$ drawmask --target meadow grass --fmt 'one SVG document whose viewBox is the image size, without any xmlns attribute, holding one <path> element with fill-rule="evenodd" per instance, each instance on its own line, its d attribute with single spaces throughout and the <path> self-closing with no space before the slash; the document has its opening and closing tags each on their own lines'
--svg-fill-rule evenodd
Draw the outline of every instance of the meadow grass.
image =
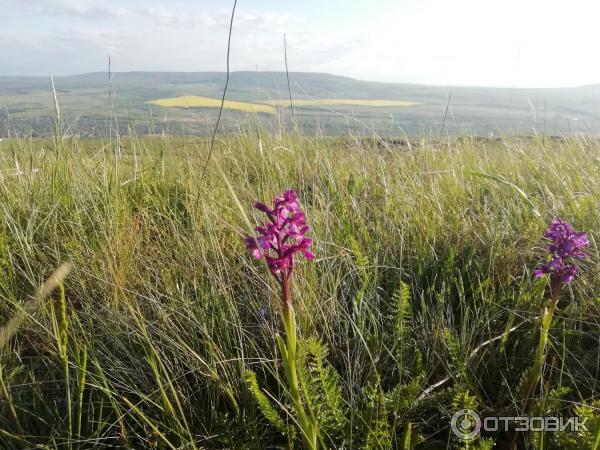
<svg viewBox="0 0 600 450">
<path fill-rule="evenodd" d="M 221 108 L 221 100 L 219 99 L 193 95 L 187 95 L 170 98 L 164 98 L 148 101 L 147 103 L 164 107 L 189 108 Z M 237 101 L 226 100 L 224 104 L 224 108 L 237 110 L 245 112 L 256 113 L 266 113 L 273 114 L 277 111 L 271 106 L 263 104 Z"/>
<path fill-rule="evenodd" d="M 7 140 L 0 142 L 0 315 L 3 324 L 20 312 L 44 279 L 63 262 L 72 264 L 72 271 L 50 300 L 41 302 L 0 355 L 0 449 L 168 448 L 172 449 L 300 447 L 300 437 L 289 432 L 294 418 L 285 386 L 275 336 L 281 334 L 276 287 L 262 265 L 248 255 L 241 238 L 250 231 L 243 215 L 255 223 L 261 219 L 251 206 L 293 187 L 307 216 L 316 260 L 297 265 L 292 288 L 301 350 L 304 396 L 318 404 L 323 446 L 330 448 L 491 448 L 491 439 L 501 445 L 508 438 L 499 433 L 471 443 L 460 443 L 449 430 L 450 418 L 458 408 L 472 407 L 484 415 L 508 416 L 517 413 L 516 392 L 532 360 L 547 290 L 546 280 L 534 280 L 531 273 L 544 256 L 541 237 L 550 219 L 559 215 L 589 233 L 591 244 L 579 278 L 562 295 L 548 339 L 549 354 L 533 404 L 536 412 L 544 415 L 587 416 L 590 433 L 535 433 L 523 436 L 539 448 L 591 448 L 600 428 L 598 414 L 600 281 L 596 240 L 600 231 L 600 144 L 583 138 L 482 140 L 469 137 L 454 140 L 422 138 L 408 146 L 384 146 L 374 139 L 305 137 L 292 133 L 268 135 L 251 130 L 219 139 L 205 180 L 199 180 L 209 144 L 201 138 L 121 138 L 120 157 L 109 140 Z"/>
</svg>

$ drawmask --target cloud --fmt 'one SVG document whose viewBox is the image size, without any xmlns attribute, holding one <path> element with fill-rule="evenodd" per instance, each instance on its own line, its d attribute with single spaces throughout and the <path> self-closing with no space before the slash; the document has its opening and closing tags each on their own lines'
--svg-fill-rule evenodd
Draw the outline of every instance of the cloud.
<svg viewBox="0 0 600 450">
<path fill-rule="evenodd" d="M 18 64 L 12 51 L 2 71 L 5 74 L 14 71 L 17 66 L 21 71 L 25 61 L 32 61 L 34 57 L 39 59 L 39 64 L 31 64 L 33 68 L 21 73 L 42 74 L 52 70 L 58 74 L 64 74 L 103 69 L 107 54 L 112 56 L 115 70 L 170 70 L 175 71 L 224 70 L 227 36 L 231 11 L 202 9 L 199 3 L 193 7 L 174 6 L 169 8 L 149 1 L 143 9 L 131 2 L 127 8 L 117 5 L 112 0 L 29 0 L 24 9 L 20 0 L 7 0 L 19 5 L 12 14 L 21 16 L 12 22 L 29 21 L 29 31 L 25 34 L 22 27 L 4 30 L 5 42 L 18 46 L 23 46 L 21 37 L 28 35 L 41 51 L 32 51 L 32 45 L 23 47 L 28 54 Z M 236 11 L 232 44 L 232 66 L 237 69 L 254 69 L 257 65 L 263 68 L 272 66 L 278 69 L 283 60 L 283 32 L 300 28 L 304 18 L 287 13 L 246 10 L 242 8 Z M 54 57 L 51 61 L 43 55 L 43 47 Z M 0 49 L 0 55 L 8 55 L 9 51 Z"/>
<path fill-rule="evenodd" d="M 593 22 L 600 12 L 600 4 L 586 0 L 573 0 L 568 9 L 560 0 L 505 0 L 501 2 L 482 2 L 478 0 L 459 0 L 452 2 L 442 2 L 435 0 L 421 0 L 398 7 L 377 18 L 361 23 L 363 38 L 355 48 L 349 50 L 331 66 L 332 71 L 351 74 L 359 78 L 387 81 L 450 85 L 543 86 L 579 85 L 599 81 L 600 62 L 593 56 L 600 32 Z"/>
<path fill-rule="evenodd" d="M 130 17 L 134 11 L 104 1 L 94 0 L 29 0 L 25 3 L 19 0 L 8 0 L 18 4 L 21 7 L 25 7 L 36 13 L 49 14 L 58 14 L 76 16 L 83 18 L 98 20 L 99 19 L 110 19 Z"/>
<path fill-rule="evenodd" d="M 588 0 L 574 0 L 567 10 L 559 0 L 505 0 L 501 1 L 460 0 L 445 2 L 438 0 L 415 0 L 392 4 L 388 9 L 363 15 L 345 2 L 335 17 L 318 15 L 317 6 L 297 8 L 302 13 L 292 14 L 275 9 L 266 11 L 237 8 L 233 30 L 231 60 L 233 70 L 283 70 L 283 33 L 287 35 L 289 66 L 291 70 L 328 72 L 366 79 L 416 83 L 521 86 L 550 86 L 584 84 L 598 81 L 600 61 L 593 57 L 600 33 L 594 22 L 600 11 L 600 5 Z M 228 27 L 231 11 L 227 8 L 215 9 L 214 2 L 196 0 L 192 3 L 139 0 L 4 0 L 9 5 L 0 12 L 6 16 L 0 56 L 4 55 L 1 73 L 42 74 L 51 69 L 58 73 L 75 73 L 92 70 L 102 70 L 107 54 L 113 56 L 115 70 L 224 70 Z M 366 8 L 368 2 L 356 2 Z"/>
<path fill-rule="evenodd" d="M 200 28 L 229 25 L 231 11 L 210 12 L 196 8 L 183 8 L 179 7 L 151 6 L 140 8 L 127 8 L 117 5 L 109 0 L 28 0 L 24 6 L 30 10 L 39 14 L 71 16 L 92 21 L 107 20 L 126 21 L 129 25 L 134 20 L 145 20 L 160 26 L 181 26 L 189 28 Z M 235 17 L 235 23 L 236 27 L 283 31 L 292 23 L 302 22 L 303 18 L 287 13 L 278 13 L 266 11 L 251 11 L 238 8 Z M 7 0 L 22 7 L 22 0 Z"/>
<path fill-rule="evenodd" d="M 147 9 L 132 11 L 132 15 L 136 15 L 140 19 L 146 19 L 157 25 L 164 27 L 174 27 L 174 26 L 190 28 L 212 27 L 218 25 L 219 19 L 206 12 L 192 12 L 184 10 L 179 10 L 169 9 L 162 7 L 152 7 Z"/>
<path fill-rule="evenodd" d="M 59 46 L 63 53 L 68 56 L 86 58 L 90 55 L 110 55 L 118 57 L 123 55 L 124 43 L 135 39 L 136 33 L 119 31 L 109 28 L 97 28 L 93 29 L 83 28 L 74 28 L 67 30 L 61 31 L 54 33 L 49 37 L 52 42 Z"/>
</svg>

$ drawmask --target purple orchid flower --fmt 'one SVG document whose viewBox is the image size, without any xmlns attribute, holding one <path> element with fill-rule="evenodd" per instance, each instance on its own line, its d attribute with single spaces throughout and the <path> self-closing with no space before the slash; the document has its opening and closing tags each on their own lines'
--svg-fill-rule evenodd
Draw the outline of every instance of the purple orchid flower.
<svg viewBox="0 0 600 450">
<path fill-rule="evenodd" d="M 245 245 L 256 259 L 265 259 L 271 274 L 281 283 L 288 280 L 291 275 L 295 261 L 295 255 L 300 253 L 310 260 L 314 259 L 314 254 L 309 250 L 312 240 L 305 236 L 309 229 L 304 212 L 300 209 L 295 191 L 287 190 L 283 195 L 274 197 L 274 205 L 272 209 L 262 203 L 256 203 L 255 208 L 265 213 L 270 221 L 256 227 L 257 237 L 251 236 L 245 237 Z"/>
<path fill-rule="evenodd" d="M 572 263 L 573 258 L 582 259 L 587 256 L 584 250 L 589 244 L 587 233 L 575 231 L 572 225 L 559 219 L 554 219 L 549 226 L 544 235 L 545 238 L 550 240 L 546 248 L 549 254 L 549 260 L 534 271 L 535 278 L 540 278 L 546 275 L 550 275 L 553 282 L 570 283 L 575 277 L 577 273 L 577 266 Z"/>
</svg>

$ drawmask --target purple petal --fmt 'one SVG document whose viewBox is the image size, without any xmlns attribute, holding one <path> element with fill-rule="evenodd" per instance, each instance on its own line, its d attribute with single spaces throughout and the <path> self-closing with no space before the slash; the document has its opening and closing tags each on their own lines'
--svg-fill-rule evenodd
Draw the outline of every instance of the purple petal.
<svg viewBox="0 0 600 450">
<path fill-rule="evenodd" d="M 305 250 L 304 249 L 303 254 L 307 260 L 312 260 L 316 257 L 315 256 L 310 250 Z"/>
<path fill-rule="evenodd" d="M 568 265 L 570 266 L 566 266 L 561 277 L 561 280 L 565 283 L 570 283 L 575 277 L 577 273 L 577 267 L 573 265 Z"/>
</svg>

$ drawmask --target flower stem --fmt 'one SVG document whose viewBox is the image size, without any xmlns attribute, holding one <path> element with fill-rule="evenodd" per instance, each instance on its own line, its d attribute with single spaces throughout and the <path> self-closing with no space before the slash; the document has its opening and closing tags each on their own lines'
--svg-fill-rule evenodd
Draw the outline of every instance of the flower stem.
<svg viewBox="0 0 600 450">
<path fill-rule="evenodd" d="M 551 278 L 551 299 L 549 307 L 545 308 L 541 316 L 540 331 L 540 335 L 534 363 L 530 368 L 524 383 L 518 393 L 517 399 L 522 401 L 521 412 L 524 416 L 529 413 L 532 405 L 534 391 L 542 376 L 543 367 L 547 356 L 547 345 L 549 332 L 558 301 L 562 283 L 559 278 Z M 511 439 L 511 449 L 516 449 L 517 434 L 513 431 Z"/>
<path fill-rule="evenodd" d="M 530 408 L 531 398 L 536 385 L 539 381 L 542 374 L 543 365 L 547 355 L 547 348 L 548 336 L 550 327 L 558 301 L 560 291 L 562 284 L 559 280 L 553 279 L 551 282 L 551 301 L 549 307 L 545 309 L 541 317 L 541 325 L 539 342 L 534 363 L 529 372 L 524 395 L 520 397 L 523 401 L 523 412 L 528 413 Z"/>
<path fill-rule="evenodd" d="M 280 350 L 282 354 L 287 381 L 290 394 L 298 419 L 304 445 L 307 450 L 317 450 L 317 438 L 318 432 L 317 426 L 311 414 L 307 414 L 301 398 L 296 364 L 297 346 L 297 330 L 294 311 L 292 306 L 289 282 L 288 278 L 284 276 L 281 283 L 283 305 L 282 312 L 283 320 L 286 336 L 285 348 L 280 340 Z"/>
</svg>

